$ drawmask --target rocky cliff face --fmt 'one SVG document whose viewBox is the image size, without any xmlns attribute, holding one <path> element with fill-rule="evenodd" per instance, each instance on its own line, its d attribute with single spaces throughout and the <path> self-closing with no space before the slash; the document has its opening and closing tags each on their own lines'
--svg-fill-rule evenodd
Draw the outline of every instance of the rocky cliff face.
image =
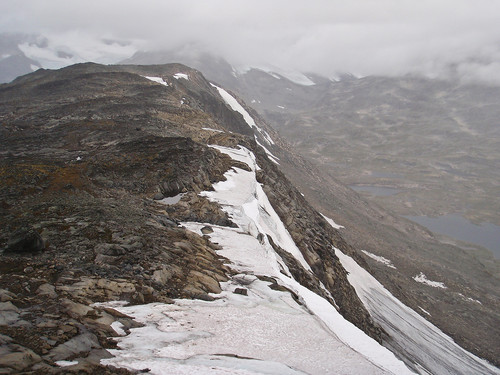
<svg viewBox="0 0 500 375">
<path fill-rule="evenodd" d="M 178 225 L 181 220 L 235 227 L 230 218 L 217 204 L 199 195 L 201 191 L 212 189 L 212 184 L 225 179 L 224 173 L 233 167 L 249 168 L 206 145 L 213 144 L 233 147 L 243 145 L 254 152 L 262 169 L 257 175 L 272 204 L 313 271 L 309 273 L 291 256 L 274 244 L 276 252 L 281 255 L 296 280 L 334 303 L 344 317 L 381 342 L 382 334 L 348 282 L 346 273 L 332 249 L 333 245 L 350 254 L 355 254 L 341 237 L 307 202 L 257 144 L 252 130 L 239 114 L 231 110 L 200 73 L 181 65 L 142 67 L 127 66 L 113 67 L 83 64 L 56 71 L 41 70 L 0 87 L 0 137 L 2 141 L 0 168 L 0 248 L 0 294 L 1 302 L 0 339 L 2 344 L 0 366 L 11 372 L 30 371 L 49 372 L 58 371 L 55 362 L 79 360 L 68 372 L 108 373 L 119 371 L 99 365 L 99 359 L 109 355 L 103 350 L 117 345 L 110 337 L 117 334 L 109 325 L 118 320 L 127 329 L 134 327 L 133 321 L 115 310 L 91 305 L 97 302 L 123 300 L 136 304 L 158 301 L 168 303 L 173 298 L 194 298 L 211 301 L 232 272 L 215 252 L 218 247 L 205 236 L 200 236 Z M 143 76 L 157 77 L 155 82 Z"/>
</svg>

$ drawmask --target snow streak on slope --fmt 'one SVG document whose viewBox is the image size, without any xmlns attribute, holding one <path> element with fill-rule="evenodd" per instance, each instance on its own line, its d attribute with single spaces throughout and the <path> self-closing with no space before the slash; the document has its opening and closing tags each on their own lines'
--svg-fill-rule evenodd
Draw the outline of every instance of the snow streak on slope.
<svg viewBox="0 0 500 375">
<path fill-rule="evenodd" d="M 189 80 L 189 76 L 187 74 L 183 73 L 177 73 L 173 75 L 174 78 L 178 80 L 178 79 L 182 79 Z"/>
<path fill-rule="evenodd" d="M 433 281 L 427 279 L 426 275 L 421 272 L 420 273 L 420 274 L 416 276 L 413 277 L 414 280 L 420 283 L 426 284 L 426 285 L 437 288 L 441 288 L 445 289 L 447 288 L 445 284 L 441 282 Z"/>
<path fill-rule="evenodd" d="M 146 76 L 142 76 L 145 78 L 154 82 L 164 85 L 164 86 L 168 86 L 168 83 L 163 80 L 164 79 L 160 77 Z"/>
<path fill-rule="evenodd" d="M 381 256 L 376 256 L 378 255 L 369 252 L 365 250 L 361 250 L 364 254 L 378 262 L 383 264 L 390 268 L 395 269 L 397 268 L 392 264 L 392 261 L 386 258 Z"/>
<path fill-rule="evenodd" d="M 335 248 L 336 254 L 349 274 L 348 278 L 366 307 L 376 322 L 384 328 L 395 341 L 394 345 L 400 347 L 400 352 L 406 352 L 411 361 L 420 364 L 419 371 L 423 374 L 431 373 L 436 375 L 445 374 L 453 375 L 458 374 L 500 374 L 500 370 L 465 350 L 458 345 L 448 336 L 414 311 L 402 303 L 393 296 L 372 276 L 357 264 L 354 260 Z"/>
<path fill-rule="evenodd" d="M 233 96 L 223 89 L 213 84 L 210 84 L 215 88 L 216 88 L 221 96 L 228 105 L 235 111 L 240 113 L 243 117 L 246 122 L 251 128 L 255 128 L 262 136 L 266 142 L 270 145 L 274 145 L 274 142 L 267 132 L 256 125 L 255 121 L 250 115 L 239 103 Z"/>
<path fill-rule="evenodd" d="M 335 229 L 341 229 L 345 227 L 334 222 L 334 220 L 322 214 L 321 214 L 326 221 Z"/>
<path fill-rule="evenodd" d="M 302 73 L 298 72 L 298 71 L 282 69 L 277 67 L 264 65 L 259 65 L 257 66 L 241 66 L 236 69 L 239 74 L 244 74 L 253 69 L 260 70 L 268 74 L 277 79 L 281 79 L 283 77 L 296 84 L 304 86 L 311 86 L 317 84 Z"/>
</svg>

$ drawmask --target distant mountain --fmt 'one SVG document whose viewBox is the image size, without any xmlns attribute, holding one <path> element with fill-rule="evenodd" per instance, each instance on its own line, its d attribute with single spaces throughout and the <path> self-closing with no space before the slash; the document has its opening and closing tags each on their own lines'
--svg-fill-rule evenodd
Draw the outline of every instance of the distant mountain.
<svg viewBox="0 0 500 375">
<path fill-rule="evenodd" d="M 16 34 L 0 34 L 0 83 L 13 81 L 12 80 L 17 77 L 29 73 L 41 67 L 39 62 L 29 58 L 23 53 L 19 47 L 19 45 L 27 41 L 33 41 L 34 37 Z"/>
</svg>

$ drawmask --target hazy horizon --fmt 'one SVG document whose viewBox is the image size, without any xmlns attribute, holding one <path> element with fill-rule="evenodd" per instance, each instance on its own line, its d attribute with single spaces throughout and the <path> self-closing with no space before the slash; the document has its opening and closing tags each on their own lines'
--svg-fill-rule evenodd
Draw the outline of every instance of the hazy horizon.
<svg viewBox="0 0 500 375">
<path fill-rule="evenodd" d="M 185 48 L 211 52 L 235 65 L 270 64 L 303 72 L 313 72 L 329 77 L 342 73 L 350 73 L 360 76 L 418 74 L 433 78 L 459 77 L 467 81 L 479 81 L 500 84 L 500 2 L 489 0 L 472 1 L 468 0 L 413 1 L 405 0 L 361 0 L 350 2 L 317 0 L 307 2 L 292 0 L 238 2 L 226 0 L 200 1 L 152 1 L 145 3 L 127 0 L 72 2 L 57 0 L 26 0 L 21 3 L 16 1 L 4 1 L 0 6 L 0 32 L 44 35 L 50 48 L 75 55 L 73 61 L 57 55 L 51 56 L 34 44 L 26 43 L 20 48 L 29 57 L 44 58 L 55 67 L 83 61 L 115 63 L 130 56 L 137 51 L 178 50 Z"/>
</svg>

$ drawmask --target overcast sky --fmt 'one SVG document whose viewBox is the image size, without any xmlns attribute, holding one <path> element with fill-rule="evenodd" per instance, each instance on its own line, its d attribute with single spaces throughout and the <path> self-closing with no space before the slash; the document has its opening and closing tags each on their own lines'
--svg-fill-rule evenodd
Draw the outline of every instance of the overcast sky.
<svg viewBox="0 0 500 375">
<path fill-rule="evenodd" d="M 268 64 L 331 76 L 339 72 L 351 72 L 358 75 L 421 73 L 431 77 L 447 75 L 451 70 L 466 78 L 500 82 L 500 0 L 290 0 L 138 0 L 1 0 L 0 5 L 0 32 L 42 33 L 47 36 L 52 45 L 78 52 L 83 59 L 107 61 L 124 57 L 138 49 L 167 49 L 195 45 L 226 57 L 233 64 Z M 129 46 L 107 45 L 95 42 L 103 38 L 131 41 Z"/>
</svg>

